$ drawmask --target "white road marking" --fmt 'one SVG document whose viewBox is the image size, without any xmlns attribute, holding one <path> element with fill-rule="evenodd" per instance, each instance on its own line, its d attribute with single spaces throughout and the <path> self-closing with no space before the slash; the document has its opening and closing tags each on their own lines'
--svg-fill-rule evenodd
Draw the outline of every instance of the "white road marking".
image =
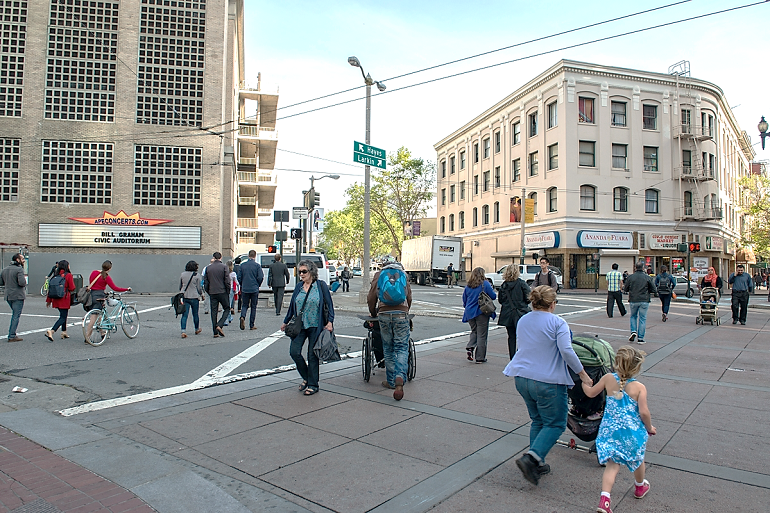
<svg viewBox="0 0 770 513">
<path fill-rule="evenodd" d="M 415 304 L 419 304 L 433 306 L 441 306 L 441 304 L 439 303 L 428 302 L 424 301 L 414 300 L 413 303 Z"/>
<path fill-rule="evenodd" d="M 208 372 L 203 376 L 193 383 L 203 382 L 223 377 L 229 374 L 235 369 L 245 363 L 285 335 L 283 331 L 279 330 L 258 342 L 222 364 Z"/>
<path fill-rule="evenodd" d="M 568 316 L 583 313 L 591 312 L 594 311 L 603 310 L 607 307 L 596 307 L 592 308 L 570 312 L 556 314 L 559 316 L 563 316 L 561 317 Z"/>
<path fill-rule="evenodd" d="M 57 318 L 60 316 L 56 315 L 51 315 L 31 314 L 26 314 L 22 313 L 21 316 L 24 317 L 36 317 L 53 318 Z M 4 315 L 11 316 L 12 314 L 13 313 L 4 312 L 0 312 L 0 315 Z"/>
</svg>

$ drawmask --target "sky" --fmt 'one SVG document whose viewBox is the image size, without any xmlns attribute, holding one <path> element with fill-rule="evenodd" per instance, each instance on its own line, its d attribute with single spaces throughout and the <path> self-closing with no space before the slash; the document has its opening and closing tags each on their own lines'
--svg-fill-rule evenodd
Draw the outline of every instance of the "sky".
<svg viewBox="0 0 770 513">
<path fill-rule="evenodd" d="M 255 85 L 260 71 L 264 88 L 279 87 L 276 209 L 287 210 L 302 205 L 302 190 L 309 189 L 310 175 L 341 174 L 339 181 L 328 178 L 314 182 L 326 212 L 345 207 L 344 190 L 355 182 L 363 182 L 364 167 L 353 163 L 353 143 L 365 138 L 365 91 L 360 70 L 349 65 L 346 58 L 356 55 L 373 79 L 386 83 L 385 95 L 373 88 L 371 116 L 371 144 L 391 152 L 404 145 L 417 157 L 436 162 L 433 145 L 561 59 L 666 73 L 669 66 L 682 60 L 690 61 L 692 77 L 717 84 L 724 92 L 742 130 L 747 130 L 754 144 L 759 142 L 757 125 L 762 114 L 770 120 L 770 66 L 766 66 L 769 36 L 770 2 L 725 13 L 536 57 L 422 85 L 417 83 L 621 33 L 753 3 L 753 0 L 691 0 L 671 7 L 528 44 L 400 78 L 393 77 L 552 34 L 674 3 L 677 0 L 625 3 L 605 1 L 555 2 L 486 1 L 479 3 L 428 0 L 375 2 L 337 0 L 333 2 L 245 0 L 246 81 Z M 764 153 L 758 144 L 756 160 L 770 160 L 770 143 Z M 352 91 L 299 105 L 295 104 L 353 88 Z M 308 111 L 347 101 L 351 102 L 312 112 Z"/>
</svg>

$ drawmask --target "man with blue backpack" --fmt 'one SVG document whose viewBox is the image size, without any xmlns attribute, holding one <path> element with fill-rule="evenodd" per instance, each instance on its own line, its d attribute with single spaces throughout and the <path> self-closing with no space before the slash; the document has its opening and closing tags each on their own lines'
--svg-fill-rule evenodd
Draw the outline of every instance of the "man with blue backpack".
<svg viewBox="0 0 770 513">
<path fill-rule="evenodd" d="M 400 401 L 403 397 L 403 386 L 407 379 L 410 324 L 408 316 L 412 301 L 412 294 L 407 276 L 400 263 L 390 263 L 374 274 L 367 298 L 368 305 L 371 316 L 378 318 L 384 354 L 387 380 L 382 382 L 383 387 L 394 389 L 393 396 L 395 400 Z"/>
</svg>

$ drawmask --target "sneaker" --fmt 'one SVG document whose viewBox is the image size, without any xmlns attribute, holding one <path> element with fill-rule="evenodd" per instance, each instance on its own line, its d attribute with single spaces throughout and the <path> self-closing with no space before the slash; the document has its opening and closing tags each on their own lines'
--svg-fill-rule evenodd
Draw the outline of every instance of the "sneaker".
<svg viewBox="0 0 770 513">
<path fill-rule="evenodd" d="M 633 342 L 636 338 L 637 336 L 637 332 L 632 332 L 628 339 L 628 340 Z"/>
<path fill-rule="evenodd" d="M 245 330 L 245 319 L 244 317 L 240 317 L 239 322 L 239 326 L 241 330 Z"/>
<path fill-rule="evenodd" d="M 732 322 L 733 325 L 737 324 L 738 320 L 737 322 L 737 319 L 733 319 Z"/>
<path fill-rule="evenodd" d="M 600 498 L 600 502 L 598 507 L 597 508 L 597 512 L 600 513 L 612 513 L 612 511 L 610 505 L 610 498 L 607 497 L 603 495 Z"/>
<path fill-rule="evenodd" d="M 666 322 L 667 320 L 667 316 L 664 312 L 662 315 L 662 322 Z"/>
<path fill-rule="evenodd" d="M 634 496 L 636 499 L 640 499 L 644 497 L 648 493 L 650 489 L 650 483 L 645 479 L 641 486 L 635 485 L 635 491 Z"/>
<path fill-rule="evenodd" d="M 395 400 L 399 401 L 403 398 L 404 394 L 403 390 L 404 382 L 402 377 L 399 376 L 395 378 L 395 389 L 393 393 L 393 396 Z"/>
<path fill-rule="evenodd" d="M 551 470 L 550 465 L 548 464 L 543 463 L 538 466 L 538 471 L 541 477 L 545 475 L 550 474 Z"/>
<path fill-rule="evenodd" d="M 640 345 L 646 344 L 646 341 L 642 339 L 638 339 L 637 344 Z"/>
<path fill-rule="evenodd" d="M 520 458 L 516 460 L 516 464 L 522 473 L 525 479 L 534 485 L 538 485 L 540 474 L 538 471 L 539 464 L 534 458 L 534 457 L 527 453 Z"/>
<path fill-rule="evenodd" d="M 389 389 L 395 389 L 395 387 L 394 385 L 390 385 L 387 381 L 382 381 L 381 383 L 382 387 Z"/>
<path fill-rule="evenodd" d="M 746 325 L 746 322 L 744 321 L 740 321 L 741 326 L 742 325 Z"/>
</svg>

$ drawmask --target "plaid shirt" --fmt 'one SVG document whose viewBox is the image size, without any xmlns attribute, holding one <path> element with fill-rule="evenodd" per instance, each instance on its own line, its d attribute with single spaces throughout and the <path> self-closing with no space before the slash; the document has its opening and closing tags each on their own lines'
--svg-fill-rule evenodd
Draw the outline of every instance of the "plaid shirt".
<svg viewBox="0 0 770 513">
<path fill-rule="evenodd" d="M 620 291 L 621 289 L 622 274 L 617 270 L 612 270 L 606 274 L 606 278 L 609 292 L 613 292 Z"/>
</svg>

